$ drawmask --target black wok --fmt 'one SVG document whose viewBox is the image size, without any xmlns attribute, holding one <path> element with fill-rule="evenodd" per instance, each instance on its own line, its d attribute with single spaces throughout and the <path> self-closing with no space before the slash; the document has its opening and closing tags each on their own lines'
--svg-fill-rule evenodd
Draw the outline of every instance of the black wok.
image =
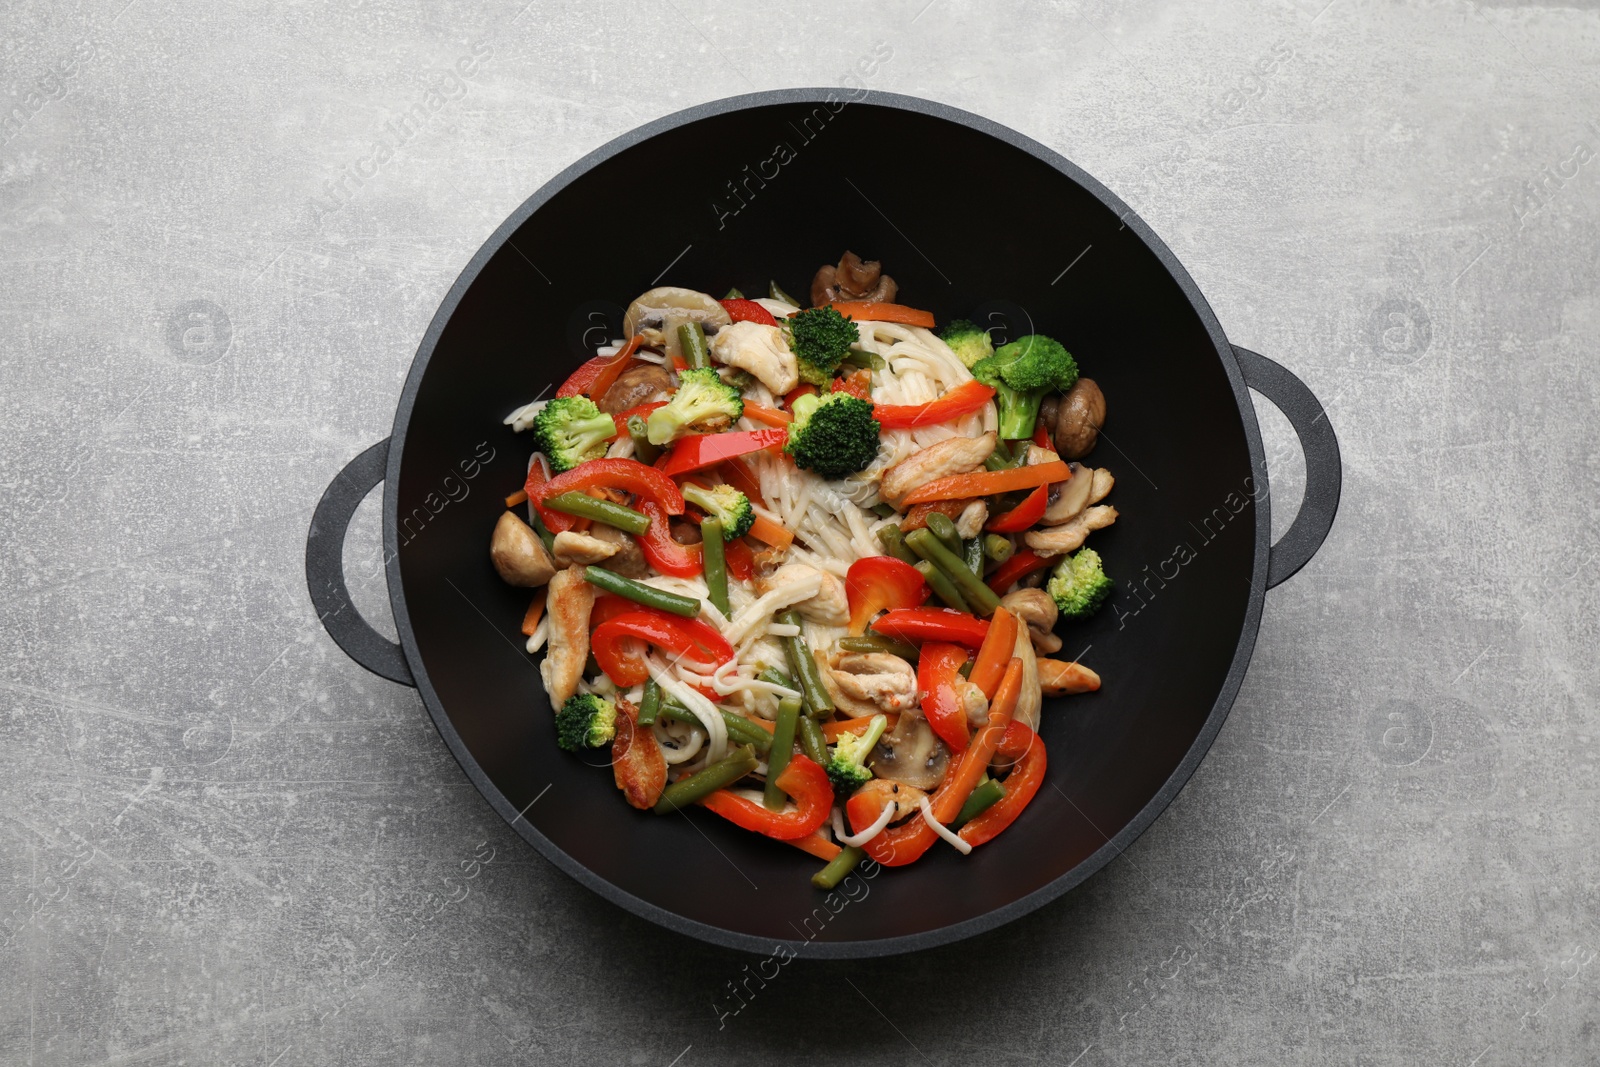
<svg viewBox="0 0 1600 1067">
<path fill-rule="evenodd" d="M 361 454 L 332 482 L 316 511 L 306 548 L 309 590 L 330 636 L 362 666 L 419 691 L 445 742 L 492 806 L 546 858 L 611 901 L 669 928 L 716 943 L 766 953 L 778 945 L 817 957 L 868 957 L 948 943 L 1020 917 L 1075 886 L 1118 854 L 1176 797 L 1221 728 L 1250 659 L 1267 589 L 1294 574 L 1321 545 L 1335 517 L 1341 477 L 1337 442 L 1317 400 L 1280 365 L 1231 345 L 1188 274 L 1140 218 L 1098 182 L 1046 147 L 985 119 L 924 100 L 875 93 L 858 103 L 829 90 L 787 90 L 714 102 L 658 120 L 595 151 L 550 181 L 500 226 L 456 281 L 423 339 L 400 399 L 392 437 Z M 1062 339 L 1108 396 L 1108 429 L 1091 460 L 1115 471 L 1118 524 L 1093 538 L 1118 586 L 1107 608 L 1063 636 L 1106 680 L 1102 692 L 1047 704 L 1041 733 L 1051 757 L 1047 787 L 1006 834 L 967 857 L 939 848 L 913 867 L 879 872 L 865 898 L 833 912 L 807 881 L 818 861 L 699 812 L 664 818 L 633 811 L 621 800 L 608 771 L 557 749 L 539 674 L 516 634 L 528 595 L 499 582 L 485 552 L 505 495 L 521 487 L 529 446 L 500 423 L 508 411 L 562 380 L 603 338 L 619 336 L 623 306 L 654 284 L 763 290 L 770 276 L 803 298 L 815 269 L 847 248 L 884 261 L 906 303 L 1022 334 L 1036 330 Z M 361 497 L 382 481 L 386 573 L 400 645 L 383 640 L 351 607 L 339 559 L 346 527 Z M 1259 390 L 1290 418 L 1307 456 L 1307 495 L 1287 535 L 1271 545 L 1265 458 L 1247 388 Z"/>
</svg>

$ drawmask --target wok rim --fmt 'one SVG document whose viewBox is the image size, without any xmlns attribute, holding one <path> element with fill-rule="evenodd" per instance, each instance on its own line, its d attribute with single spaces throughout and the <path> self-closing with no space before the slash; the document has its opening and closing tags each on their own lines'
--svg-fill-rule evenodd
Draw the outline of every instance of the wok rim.
<svg viewBox="0 0 1600 1067">
<path fill-rule="evenodd" d="M 964 125 L 1030 154 L 1079 185 L 1116 214 L 1125 227 L 1153 253 L 1178 286 L 1210 337 L 1239 409 L 1257 493 L 1255 543 L 1249 594 L 1237 647 L 1213 705 L 1186 754 L 1157 791 L 1124 826 L 1078 864 L 1026 896 L 976 916 L 915 934 L 880 939 L 826 942 L 760 937 L 692 920 L 628 892 L 586 867 L 538 831 L 489 779 L 457 733 L 431 681 L 411 624 L 400 571 L 398 529 L 398 490 L 407 432 L 420 389 L 441 334 L 478 275 L 524 222 L 555 195 L 589 173 L 598 164 L 660 133 L 736 111 L 782 104 L 824 104 L 841 100 L 840 89 L 792 87 L 711 100 L 667 115 L 630 130 L 596 148 L 552 177 L 515 209 L 480 246 L 449 289 L 419 345 L 398 401 L 387 460 L 382 511 L 387 584 L 398 638 L 426 710 L 455 759 L 484 799 L 523 839 L 560 870 L 614 904 L 669 930 L 726 948 L 761 954 L 788 948 L 798 956 L 819 959 L 856 959 L 895 955 L 950 944 L 998 928 L 1045 906 L 1097 873 L 1130 847 L 1176 799 L 1212 746 L 1233 705 L 1249 666 L 1262 618 L 1271 543 L 1270 485 L 1259 425 L 1241 367 L 1220 324 L 1191 275 L 1142 218 L 1100 182 L 1045 144 L 979 115 L 925 98 L 875 91 L 855 102 L 897 109 Z"/>
</svg>

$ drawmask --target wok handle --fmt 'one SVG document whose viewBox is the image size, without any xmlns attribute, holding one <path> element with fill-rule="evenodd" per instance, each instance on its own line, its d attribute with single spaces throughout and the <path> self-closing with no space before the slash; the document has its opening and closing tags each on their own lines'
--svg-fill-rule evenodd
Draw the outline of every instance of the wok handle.
<svg viewBox="0 0 1600 1067">
<path fill-rule="evenodd" d="M 1282 583 L 1300 570 L 1316 553 L 1332 529 L 1341 494 L 1342 470 L 1339 444 L 1323 407 L 1306 384 L 1285 367 L 1253 351 L 1233 346 L 1248 387 L 1262 394 L 1288 418 L 1299 439 L 1306 461 L 1306 482 L 1303 501 L 1291 526 L 1270 551 L 1267 581 L 1268 589 Z"/>
<path fill-rule="evenodd" d="M 362 452 L 343 468 L 326 489 L 313 514 L 306 543 L 306 574 L 311 600 L 326 631 L 336 644 L 358 664 L 386 679 L 409 686 L 416 685 L 400 645 L 383 637 L 358 613 L 350 597 L 343 570 L 343 547 L 348 527 L 359 504 L 385 478 L 390 440 L 386 438 Z"/>
</svg>

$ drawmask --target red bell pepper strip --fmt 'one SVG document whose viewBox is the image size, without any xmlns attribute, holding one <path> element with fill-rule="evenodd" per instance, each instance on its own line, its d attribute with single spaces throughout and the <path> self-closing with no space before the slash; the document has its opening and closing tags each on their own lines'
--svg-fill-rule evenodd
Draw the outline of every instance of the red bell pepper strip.
<svg viewBox="0 0 1600 1067">
<path fill-rule="evenodd" d="M 748 543 L 741 537 L 724 545 L 725 562 L 728 572 L 738 581 L 748 583 L 754 580 L 755 570 L 753 552 Z"/>
<path fill-rule="evenodd" d="M 557 389 L 556 398 L 566 398 L 583 394 L 597 399 L 616 381 L 642 343 L 642 334 L 628 340 L 618 352 L 608 356 L 597 356 L 585 362 Z"/>
<path fill-rule="evenodd" d="M 767 310 L 754 300 L 746 299 L 727 299 L 719 301 L 733 322 L 748 321 L 771 326 L 777 326 L 776 319 Z"/>
<path fill-rule="evenodd" d="M 787 439 L 787 430 L 778 427 L 758 430 L 696 435 L 684 438 L 673 446 L 670 458 L 662 469 L 668 476 L 675 477 L 702 469 L 751 452 L 781 448 Z"/>
<path fill-rule="evenodd" d="M 884 636 L 915 642 L 935 641 L 952 642 L 971 648 L 978 648 L 989 631 L 990 623 L 966 613 L 943 607 L 912 607 L 891 610 L 874 622 L 871 628 Z"/>
<path fill-rule="evenodd" d="M 703 572 L 703 551 L 701 545 L 683 545 L 672 539 L 668 518 L 660 506 L 653 501 L 641 499 L 635 506 L 651 520 L 649 526 L 636 540 L 648 563 L 662 574 L 678 577 L 693 577 Z"/>
<path fill-rule="evenodd" d="M 645 609 L 639 604 L 613 593 L 601 593 L 596 596 L 591 611 L 589 623 L 591 630 L 619 615 L 633 613 Z"/>
<path fill-rule="evenodd" d="M 654 500 L 667 515 L 683 515 L 685 505 L 677 485 L 659 471 L 635 460 L 602 458 L 584 462 L 571 470 L 546 481 L 542 480 L 542 470 L 536 480 L 537 463 L 531 471 L 525 488 L 547 527 L 557 533 L 572 529 L 576 521 L 574 517 L 542 506 L 544 500 L 569 491 L 585 492 L 593 488 L 616 489 L 632 493 L 641 500 Z"/>
<path fill-rule="evenodd" d="M 1001 565 L 986 579 L 986 584 L 996 593 L 1003 596 L 1011 585 L 1036 571 L 1049 567 L 1056 561 L 1057 557 L 1041 557 L 1029 549 L 1022 549 Z"/>
<path fill-rule="evenodd" d="M 919 606 L 925 598 L 925 583 L 921 574 L 912 566 L 892 556 L 872 556 L 855 560 L 848 569 L 845 585 L 850 612 L 849 635 L 862 635 L 871 621 L 881 611 Z"/>
<path fill-rule="evenodd" d="M 917 687 L 922 696 L 921 708 L 933 732 L 950 747 L 952 753 L 964 750 L 970 739 L 970 730 L 960 692 L 961 676 L 959 670 L 969 657 L 969 651 L 960 645 L 942 642 L 928 642 L 922 647 L 917 670 Z"/>
<path fill-rule="evenodd" d="M 1039 485 L 1024 500 L 1015 507 L 987 524 L 986 530 L 997 533 L 1012 533 L 1024 531 L 1031 527 L 1041 519 L 1048 507 L 1049 485 Z"/>
<path fill-rule="evenodd" d="M 777 787 L 793 798 L 794 809 L 775 812 L 724 789 L 716 791 L 700 801 L 702 805 L 739 826 L 775 839 L 789 841 L 804 838 L 818 830 L 827 818 L 834 801 L 833 789 L 824 770 L 804 755 L 797 752 L 775 780 Z"/>
<path fill-rule="evenodd" d="M 1041 448 L 1053 451 L 1052 443 L 1049 431 L 1042 420 L 1036 423 L 1035 431 L 1032 439 L 1033 443 Z"/>
<path fill-rule="evenodd" d="M 688 619 L 643 607 L 637 611 L 621 614 L 607 620 L 595 629 L 591 637 L 591 648 L 597 663 L 609 678 L 620 687 L 625 688 L 644 683 L 650 676 L 638 641 L 656 646 L 700 673 L 710 673 L 733 658 L 734 650 L 715 628 L 698 619 Z"/>
<path fill-rule="evenodd" d="M 752 504 L 762 507 L 767 507 L 757 476 L 743 460 L 735 459 L 725 462 L 721 468 L 724 480 L 745 494 Z"/>
<path fill-rule="evenodd" d="M 869 370 L 861 369 L 847 376 L 835 380 L 833 387 L 833 392 L 841 392 L 871 402 L 870 387 L 871 376 Z"/>
<path fill-rule="evenodd" d="M 996 395 L 993 388 L 973 379 L 951 390 L 938 399 L 924 404 L 898 405 L 875 405 L 874 415 L 883 430 L 915 428 L 949 421 L 980 411 Z"/>
<path fill-rule="evenodd" d="M 935 820 L 945 825 L 954 819 L 992 758 L 1012 719 L 1020 691 L 1022 671 L 1022 660 L 1014 658 L 991 705 L 987 723 L 959 755 L 929 802 Z M 873 860 L 885 866 L 898 866 L 915 862 L 939 837 L 925 819 L 914 815 L 899 825 L 887 828 L 862 847 Z M 881 801 L 869 788 L 854 793 L 845 806 L 854 833 L 861 833 L 875 822 L 882 810 Z"/>
<path fill-rule="evenodd" d="M 630 417 L 637 415 L 647 418 L 650 413 L 657 409 L 666 405 L 668 401 L 653 401 L 628 409 L 613 416 L 614 423 L 617 428 L 617 433 L 607 440 L 614 441 L 627 433 L 627 422 Z"/>
<path fill-rule="evenodd" d="M 1004 780 L 1005 792 L 1003 798 L 961 827 L 958 835 L 974 846 L 988 842 L 1009 826 L 1038 793 L 1047 770 L 1047 757 L 1044 744 L 1026 724 L 1013 720 L 1006 727 L 1003 737 L 996 750 L 998 755 L 1016 762 Z"/>
</svg>

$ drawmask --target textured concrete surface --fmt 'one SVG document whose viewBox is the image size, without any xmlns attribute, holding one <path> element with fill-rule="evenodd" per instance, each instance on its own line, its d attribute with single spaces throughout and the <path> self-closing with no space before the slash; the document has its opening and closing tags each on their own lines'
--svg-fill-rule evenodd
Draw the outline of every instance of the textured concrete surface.
<svg viewBox="0 0 1600 1067">
<path fill-rule="evenodd" d="M 1520 1065 L 1600 1062 L 1600 865 L 1595 846 L 1597 401 L 1600 21 L 1592 5 L 1344 0 L 1013 4 L 914 0 L 842 8 L 679 0 L 654 4 L 13 2 L 5 6 L 2 92 L 16 109 L 0 137 L 0 411 L 0 577 L 0 1058 L 15 1064 L 709 1064 L 857 1059 L 888 1063 Z M 692 103 L 760 88 L 838 82 L 880 41 L 894 50 L 870 87 L 927 96 L 989 115 L 1057 148 L 1130 200 L 1189 266 L 1233 339 L 1295 368 L 1330 405 L 1347 464 L 1342 519 L 1318 560 L 1270 596 L 1250 677 L 1212 754 L 1173 808 L 1127 855 L 1065 899 L 992 935 L 909 959 L 826 965 L 795 961 L 736 1014 L 726 992 L 757 961 L 683 940 L 625 915 L 564 878 L 499 823 L 450 759 L 413 692 L 366 675 L 310 623 L 300 558 L 311 507 L 338 467 L 388 431 L 399 386 L 427 320 L 468 256 L 513 206 L 574 158 L 637 124 Z M 330 201 L 329 184 L 430 89 L 445 97 L 350 196 Z M 1280 416 L 1264 412 L 1281 528 L 1296 494 L 1298 456 Z M 351 537 L 352 562 L 377 555 L 376 506 L 369 500 Z M 369 583 L 359 602 L 381 617 L 383 590 Z"/>
</svg>

